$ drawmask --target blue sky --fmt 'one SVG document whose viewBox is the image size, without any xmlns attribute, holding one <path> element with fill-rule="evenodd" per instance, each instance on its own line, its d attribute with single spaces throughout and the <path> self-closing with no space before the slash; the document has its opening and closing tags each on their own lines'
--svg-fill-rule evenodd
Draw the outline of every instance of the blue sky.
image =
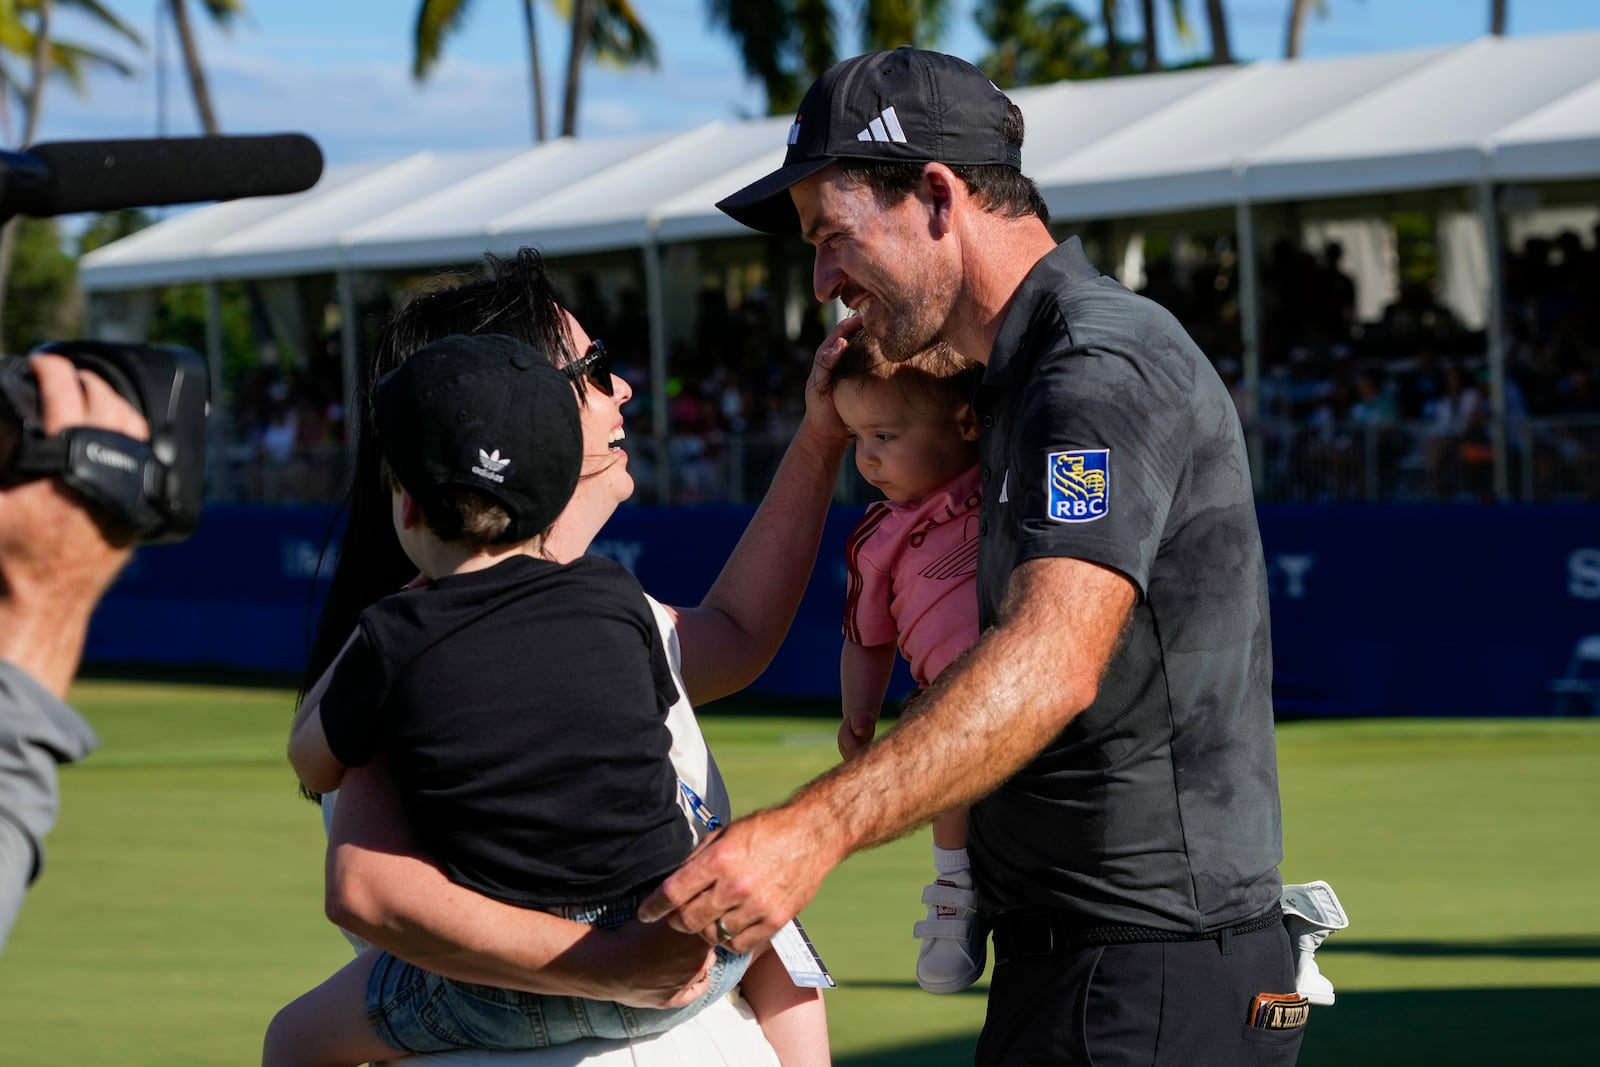
<svg viewBox="0 0 1600 1067">
<path fill-rule="evenodd" d="M 527 64 L 519 0 L 477 0 L 466 28 L 449 44 L 445 60 L 426 85 L 418 86 L 409 77 L 414 0 L 252 0 L 252 20 L 223 36 L 196 14 L 220 120 L 226 133 L 304 132 L 317 139 L 330 163 L 396 159 L 417 151 L 517 145 L 531 141 Z M 761 90 L 743 78 L 731 42 L 707 29 L 706 0 L 634 0 L 656 37 L 662 61 L 657 72 L 586 69 L 579 132 L 586 135 L 681 129 L 762 112 Z M 182 135 L 199 132 L 174 45 L 167 44 L 164 80 L 156 74 L 155 0 L 110 0 L 106 5 L 145 34 L 144 55 L 90 28 L 68 9 L 58 16 L 59 35 L 116 52 L 142 71 L 136 78 L 95 77 L 82 98 L 52 83 L 37 141 Z M 1302 44 L 1307 58 L 1463 43 L 1487 32 L 1490 0 L 1326 0 L 1327 17 L 1310 19 Z M 1241 60 L 1281 57 L 1287 0 L 1228 0 L 1234 51 Z M 1600 29 L 1600 0 L 1510 0 L 1510 31 L 1518 35 Z M 550 123 L 556 126 L 566 47 L 564 27 L 546 2 L 539 9 Z M 976 61 L 984 45 L 971 21 L 971 0 L 954 0 L 955 15 L 940 47 Z M 1168 26 L 1164 46 L 1169 59 L 1210 51 L 1198 0 L 1189 4 L 1197 25 L 1187 44 Z M 1124 1 L 1125 16 L 1133 33 L 1137 5 Z M 1077 0 L 1080 11 L 1098 7 L 1092 0 Z"/>
</svg>

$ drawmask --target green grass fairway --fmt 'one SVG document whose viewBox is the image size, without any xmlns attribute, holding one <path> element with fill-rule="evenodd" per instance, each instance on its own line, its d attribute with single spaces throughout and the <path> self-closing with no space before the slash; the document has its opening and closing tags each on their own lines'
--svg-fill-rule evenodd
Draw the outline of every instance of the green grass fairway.
<svg viewBox="0 0 1600 1067">
<path fill-rule="evenodd" d="M 1600 866 L 1594 827 L 1600 804 L 1600 721 L 1415 721 L 1288 723 L 1279 729 L 1289 881 L 1325 878 L 1336 887 L 1354 926 L 1328 939 L 1319 958 L 1338 989 L 1338 1005 L 1315 1011 L 1301 1063 L 1307 1067 L 1536 1064 L 1541 1067 L 1595 1063 L 1588 1020 L 1600 989 L 1600 914 L 1592 907 Z M 48 863 L 0 960 L 0 1059 L 7 1067 L 229 1065 L 257 1062 L 260 1032 L 276 1009 L 348 958 L 343 941 L 321 918 L 321 833 L 316 811 L 298 799 L 280 750 L 292 698 L 278 690 L 85 682 L 73 696 L 103 736 L 102 750 L 64 774 L 65 811 L 49 846 Z M 807 927 L 841 984 L 828 1001 L 837 1064 L 843 1067 L 941 1067 L 968 1063 L 982 1017 L 984 986 L 955 997 L 932 997 L 915 988 L 911 931 L 929 864 L 926 832 L 845 862 L 805 915 Z M 832 719 L 710 715 L 705 726 L 743 810 L 774 801 L 835 762 Z"/>
</svg>

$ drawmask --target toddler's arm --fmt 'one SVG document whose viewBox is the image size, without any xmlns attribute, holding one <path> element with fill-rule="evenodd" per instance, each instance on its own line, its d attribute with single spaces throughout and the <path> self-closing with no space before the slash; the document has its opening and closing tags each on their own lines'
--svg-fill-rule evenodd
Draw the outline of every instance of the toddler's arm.
<svg viewBox="0 0 1600 1067">
<path fill-rule="evenodd" d="M 879 645 L 863 646 L 847 640 L 842 647 L 840 666 L 843 722 L 839 731 L 838 745 L 842 756 L 848 759 L 860 754 L 872 741 L 898 653 L 894 642 Z"/>
</svg>

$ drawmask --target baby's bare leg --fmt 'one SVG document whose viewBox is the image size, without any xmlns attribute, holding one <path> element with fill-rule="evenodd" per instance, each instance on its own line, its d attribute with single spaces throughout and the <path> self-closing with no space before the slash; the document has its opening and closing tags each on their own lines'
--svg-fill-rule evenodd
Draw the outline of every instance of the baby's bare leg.
<svg viewBox="0 0 1600 1067">
<path fill-rule="evenodd" d="M 378 1038 L 367 1019 L 366 992 L 377 951 L 369 949 L 313 990 L 302 995 L 277 1013 L 266 1034 L 263 1052 L 263 1067 L 348 1067 L 393 1058 L 400 1053 Z"/>
<path fill-rule="evenodd" d="M 768 947 L 763 947 L 751 962 L 741 982 L 741 992 L 753 1011 L 769 1043 L 777 1054 L 782 1067 L 828 1067 L 831 1063 L 825 1008 L 821 989 L 796 987 L 778 955 Z"/>
</svg>

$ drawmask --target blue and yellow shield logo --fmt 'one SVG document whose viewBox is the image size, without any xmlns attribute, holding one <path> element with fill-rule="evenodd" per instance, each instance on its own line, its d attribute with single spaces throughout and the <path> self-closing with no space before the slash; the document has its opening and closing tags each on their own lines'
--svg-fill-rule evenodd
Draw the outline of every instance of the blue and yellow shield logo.
<svg viewBox="0 0 1600 1067">
<path fill-rule="evenodd" d="M 1107 515 L 1109 504 L 1109 449 L 1065 451 L 1049 453 L 1047 459 L 1047 495 L 1048 517 L 1056 522 L 1088 522 Z"/>
</svg>

